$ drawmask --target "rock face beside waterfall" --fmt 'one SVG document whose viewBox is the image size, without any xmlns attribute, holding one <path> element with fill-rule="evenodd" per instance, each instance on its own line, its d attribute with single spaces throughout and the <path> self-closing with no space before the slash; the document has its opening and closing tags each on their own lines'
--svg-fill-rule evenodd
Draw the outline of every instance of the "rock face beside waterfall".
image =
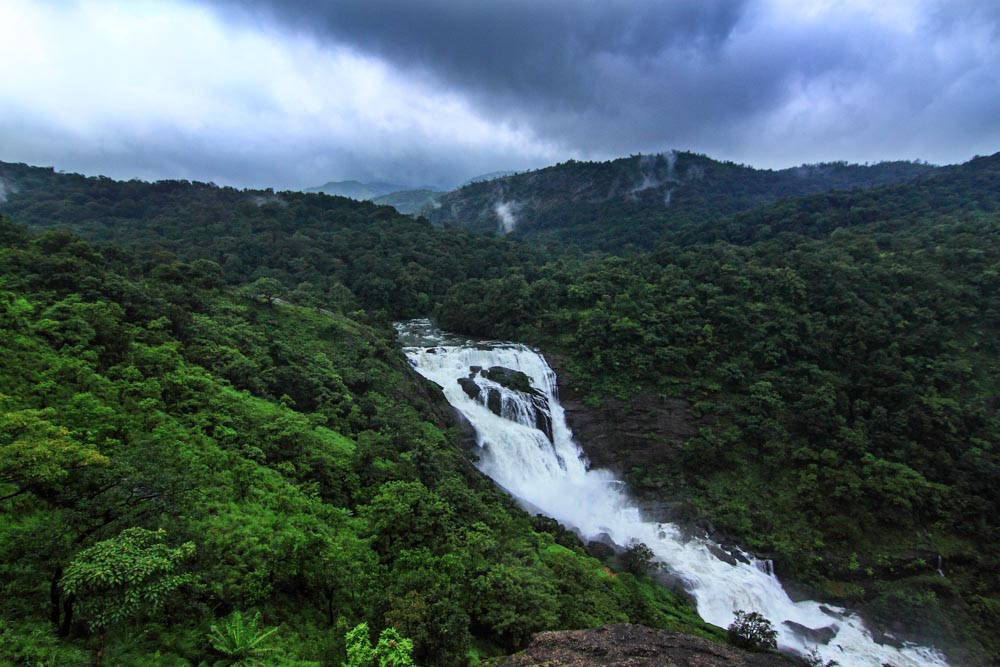
<svg viewBox="0 0 1000 667">
<path fill-rule="evenodd" d="M 634 625 L 620 624 L 588 630 L 538 633 L 527 649 L 506 659 L 500 667 L 799 667 L 804 663 L 793 658 L 778 654 L 752 653 L 730 646 L 718 644 L 698 637 Z"/>
<path fill-rule="evenodd" d="M 523 372 L 499 366 L 493 366 L 487 369 L 473 365 L 468 376 L 457 380 L 465 393 L 471 398 L 481 403 L 497 416 L 508 417 L 504 412 L 504 389 L 530 408 L 536 428 L 543 432 L 551 443 L 553 437 L 551 415 L 551 409 L 545 394 L 532 386 L 530 378 Z M 490 380 L 501 387 L 482 386 L 476 381 L 477 376 Z"/>
<path fill-rule="evenodd" d="M 578 442 L 586 443 L 586 452 L 593 466 L 625 472 L 635 467 L 653 469 L 659 466 L 670 466 L 683 443 L 698 433 L 699 428 L 710 423 L 706 420 L 694 418 L 689 411 L 690 403 L 682 399 L 660 397 L 646 393 L 639 393 L 625 400 L 608 397 L 602 399 L 600 406 L 596 407 L 585 404 L 572 375 L 558 355 L 547 355 L 547 359 L 557 375 L 560 401 L 565 411 L 567 422 Z"/>
</svg>

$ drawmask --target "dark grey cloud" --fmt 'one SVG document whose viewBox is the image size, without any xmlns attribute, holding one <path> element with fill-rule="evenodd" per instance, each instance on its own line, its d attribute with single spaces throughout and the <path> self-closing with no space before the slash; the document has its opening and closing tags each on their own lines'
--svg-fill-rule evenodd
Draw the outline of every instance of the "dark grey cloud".
<svg viewBox="0 0 1000 667">
<path fill-rule="evenodd" d="M 538 167 L 571 158 L 594 160 L 677 147 L 765 167 L 844 158 L 855 161 L 907 158 L 953 163 L 1000 150 L 1000 2 L 969 0 L 471 0 L 171 0 L 4 0 L 0 5 L 0 158 L 126 178 L 186 178 L 234 185 L 300 187 L 349 178 L 447 186 L 490 171 Z"/>
<path fill-rule="evenodd" d="M 382 1 L 257 0 L 235 3 L 222 0 L 214 5 L 264 23 L 273 23 L 378 57 L 409 73 L 461 93 L 486 117 L 527 129 L 575 154 L 599 156 L 666 147 L 688 147 L 765 163 L 814 158 L 920 157 L 945 161 L 1000 147 L 998 27 L 1000 23 L 1000 3 L 966 1 L 814 3 L 753 0 L 554 2 L 523 0 L 456 2 L 440 0 Z"/>
</svg>

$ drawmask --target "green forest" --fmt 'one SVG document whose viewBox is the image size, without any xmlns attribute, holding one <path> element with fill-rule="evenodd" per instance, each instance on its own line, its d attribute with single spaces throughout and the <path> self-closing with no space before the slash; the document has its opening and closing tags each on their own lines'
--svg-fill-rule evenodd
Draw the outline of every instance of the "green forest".
<svg viewBox="0 0 1000 667">
<path fill-rule="evenodd" d="M 582 628 L 626 620 L 725 640 L 725 632 L 702 623 L 683 595 L 654 584 L 639 563 L 597 561 L 559 524 L 523 512 L 473 467 L 466 437 L 441 397 L 409 368 L 394 341 L 393 320 L 432 315 L 445 330 L 521 341 L 564 356 L 595 410 L 608 398 L 628 400 L 644 392 L 687 400 L 702 429 L 653 468 L 619 461 L 633 492 L 645 498 L 685 501 L 743 547 L 773 557 L 782 578 L 810 596 L 859 609 L 869 618 L 979 665 L 1000 659 L 1000 489 L 1000 385 L 1000 154 L 946 169 L 892 162 L 877 171 L 827 170 L 852 175 L 789 193 L 771 177 L 732 166 L 706 182 L 734 193 L 729 205 L 694 189 L 682 216 L 667 219 L 636 202 L 635 226 L 617 209 L 581 200 L 558 202 L 561 218 L 528 239 L 434 224 L 382 206 L 318 194 L 239 190 L 183 181 L 122 182 L 0 162 L 0 177 L 8 186 L 0 244 L 0 653 L 17 665 L 192 665 L 239 660 L 234 637 L 268 648 L 273 664 L 339 666 L 349 657 L 349 640 L 374 640 L 387 628 L 411 640 L 417 665 L 461 665 L 518 650 L 536 630 Z M 615 178 L 619 164 L 560 164 L 560 188 Z M 526 174 L 499 180 L 523 200 L 549 201 Z M 691 170 L 701 158 L 684 155 L 653 167 Z M 371 637 L 350 633 L 365 622 Z"/>
</svg>

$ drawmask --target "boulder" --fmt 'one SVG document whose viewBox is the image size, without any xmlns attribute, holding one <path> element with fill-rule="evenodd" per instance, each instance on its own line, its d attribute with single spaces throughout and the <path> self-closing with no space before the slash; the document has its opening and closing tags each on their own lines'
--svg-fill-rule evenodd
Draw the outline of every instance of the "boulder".
<svg viewBox="0 0 1000 667">
<path fill-rule="evenodd" d="M 486 370 L 481 372 L 483 376 L 500 385 L 510 389 L 524 393 L 531 393 L 535 391 L 532 386 L 530 377 L 523 372 L 499 366 L 494 366 Z"/>
<path fill-rule="evenodd" d="M 877 629 L 873 629 L 871 632 L 873 641 L 881 645 L 891 646 L 895 648 L 903 648 L 905 644 L 903 640 L 890 632 L 884 631 Z"/>
<path fill-rule="evenodd" d="M 833 624 L 816 629 L 811 628 L 791 620 L 784 620 L 783 625 L 789 628 L 794 633 L 802 637 L 815 644 L 827 645 L 836 635 L 839 627 Z"/>
<path fill-rule="evenodd" d="M 457 381 L 460 385 L 465 393 L 472 399 L 475 400 L 481 392 L 481 389 L 472 378 L 459 378 Z"/>
<path fill-rule="evenodd" d="M 495 388 L 489 388 L 487 392 L 486 405 L 489 410 L 498 416 L 503 416 L 502 411 L 502 396 L 500 391 Z"/>
<path fill-rule="evenodd" d="M 636 625 L 618 624 L 588 630 L 545 632 L 534 635 L 527 649 L 500 662 L 500 667 L 794 667 L 802 664 L 798 661 L 782 654 L 754 653 L 690 635 Z"/>
<path fill-rule="evenodd" d="M 708 547 L 709 551 L 717 558 L 733 566 L 737 566 L 738 561 L 734 556 L 727 552 L 717 545 L 713 544 L 709 544 Z"/>
</svg>

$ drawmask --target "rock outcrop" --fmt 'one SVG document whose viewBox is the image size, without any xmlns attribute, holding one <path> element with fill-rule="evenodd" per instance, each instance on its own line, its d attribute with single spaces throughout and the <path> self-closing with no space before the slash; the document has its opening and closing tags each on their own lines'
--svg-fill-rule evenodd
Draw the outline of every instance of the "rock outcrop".
<svg viewBox="0 0 1000 667">
<path fill-rule="evenodd" d="M 546 395 L 532 386 L 530 378 L 523 372 L 497 366 L 485 370 L 478 366 L 472 366 L 468 377 L 458 379 L 458 383 L 469 397 L 481 403 L 498 416 L 510 419 L 510 415 L 504 414 L 504 404 L 502 392 L 495 387 L 481 387 L 474 379 L 478 375 L 499 385 L 508 391 L 519 395 L 531 408 L 531 417 L 536 428 L 543 432 L 551 443 L 553 439 L 551 409 Z"/>
<path fill-rule="evenodd" d="M 689 635 L 635 625 L 619 624 L 589 630 L 546 632 L 535 635 L 527 649 L 504 660 L 499 667 L 801 667 L 802 662 L 789 656 L 771 653 L 754 653 Z"/>
<path fill-rule="evenodd" d="M 625 400 L 608 397 L 603 398 L 599 407 L 586 405 L 573 377 L 558 355 L 546 355 L 547 360 L 557 375 L 560 401 L 566 413 L 566 419 L 578 442 L 582 443 L 593 467 L 611 469 L 621 473 L 638 466 L 648 469 L 672 464 L 681 446 L 709 422 L 695 418 L 689 413 L 690 403 L 682 399 L 662 397 L 646 393 L 639 393 Z"/>
</svg>

